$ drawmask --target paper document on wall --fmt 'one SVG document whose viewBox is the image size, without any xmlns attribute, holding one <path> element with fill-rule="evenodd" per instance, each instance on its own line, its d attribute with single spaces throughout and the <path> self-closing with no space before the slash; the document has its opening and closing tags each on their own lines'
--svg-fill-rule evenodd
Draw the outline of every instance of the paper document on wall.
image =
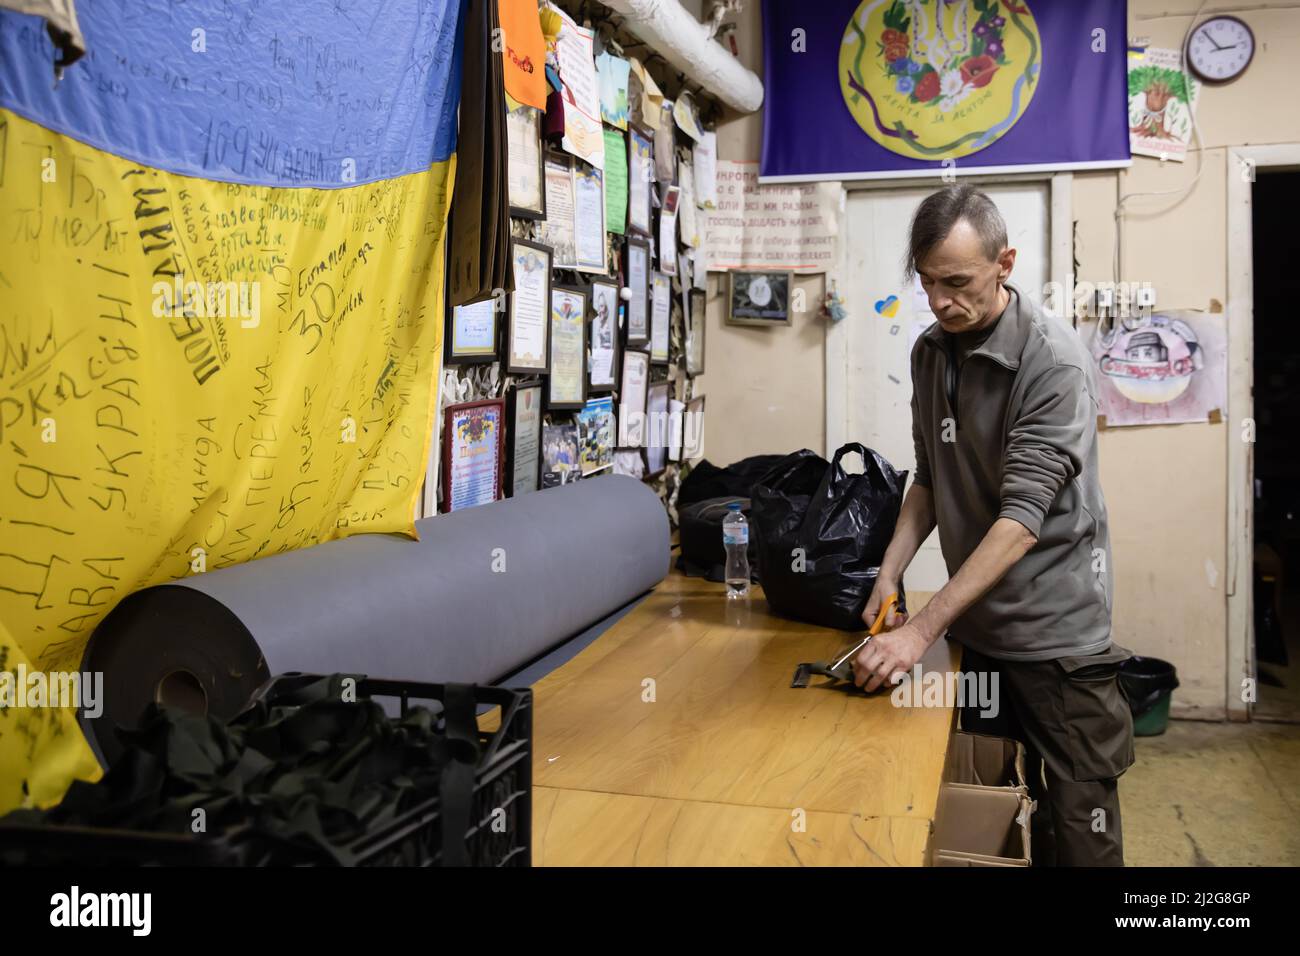
<svg viewBox="0 0 1300 956">
<path fill-rule="evenodd" d="M 693 151 L 694 180 L 696 193 L 696 203 L 703 208 L 715 208 L 717 203 L 716 164 L 716 133 L 711 131 L 703 134 Z"/>
<path fill-rule="evenodd" d="M 628 179 L 627 152 L 623 134 L 607 128 L 604 132 L 605 142 L 606 166 L 604 173 L 606 216 L 605 228 L 610 232 L 620 235 L 625 234 L 628 196 Z"/>
<path fill-rule="evenodd" d="M 601 114 L 602 120 L 620 130 L 626 130 L 629 116 L 628 88 L 630 64 L 625 60 L 603 51 L 596 59 L 596 65 L 599 83 Z"/>
<path fill-rule="evenodd" d="M 641 90 L 641 101 L 639 107 L 645 124 L 652 129 L 657 129 L 661 122 L 662 104 L 664 97 L 658 85 L 645 69 L 640 60 L 635 57 L 630 57 L 629 62 L 631 73 L 637 77 Z"/>
<path fill-rule="evenodd" d="M 758 163 L 719 160 L 717 164 L 717 208 L 708 213 L 704 237 L 710 271 L 737 269 L 783 269 L 804 273 L 828 272 L 835 264 L 842 187 L 837 183 L 758 186 Z"/>
<path fill-rule="evenodd" d="M 556 53 L 563 90 L 565 128 L 562 143 L 563 149 L 583 159 L 596 168 L 603 169 L 604 156 L 599 89 L 593 56 L 594 36 L 592 31 L 580 27 L 560 10 L 550 10 L 546 12 L 560 18 L 560 25 L 556 42 Z"/>
<path fill-rule="evenodd" d="M 698 232 L 697 211 L 694 190 L 693 166 L 683 163 L 679 167 L 679 174 L 681 193 L 681 199 L 679 207 L 680 219 L 680 235 L 683 243 L 693 248 L 700 246 L 700 237 Z"/>
<path fill-rule="evenodd" d="M 1194 116 L 1200 83 L 1183 70 L 1182 53 L 1176 49 L 1148 47 L 1138 51 L 1130 51 L 1127 59 L 1128 77 L 1128 110 L 1130 151 L 1134 154 L 1181 162 L 1185 160 L 1194 127 Z"/>
</svg>

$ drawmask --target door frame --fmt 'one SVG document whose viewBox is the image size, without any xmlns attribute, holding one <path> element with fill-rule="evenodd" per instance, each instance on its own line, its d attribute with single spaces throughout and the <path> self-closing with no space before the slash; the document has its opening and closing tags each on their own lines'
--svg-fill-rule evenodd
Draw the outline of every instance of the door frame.
<svg viewBox="0 0 1300 956">
<path fill-rule="evenodd" d="M 1073 255 L 1072 172 L 1064 171 L 961 177 L 977 185 L 1033 182 L 1046 183 L 1049 187 L 1049 231 L 1048 270 L 1049 278 L 1063 294 L 1063 318 L 1073 324 Z M 847 398 L 850 346 L 847 323 L 854 320 L 847 318 L 829 324 L 826 334 L 825 359 L 825 449 L 828 456 L 848 440 L 848 411 Z M 933 176 L 916 178 L 880 180 L 845 183 L 845 192 L 842 196 L 840 240 L 837 244 L 839 255 L 833 271 L 828 277 L 828 292 L 831 285 L 839 286 L 841 278 L 848 274 L 848 193 L 937 187 Z"/>
<path fill-rule="evenodd" d="M 1225 702 L 1228 720 L 1249 721 L 1254 705 L 1241 699 L 1242 681 L 1257 678 L 1254 645 L 1253 547 L 1254 541 L 1253 485 L 1254 479 L 1254 441 L 1242 441 L 1246 420 L 1253 420 L 1253 366 L 1254 336 L 1252 187 L 1258 167 L 1300 167 L 1300 142 L 1268 145 L 1228 147 L 1225 167 L 1227 211 L 1227 268 L 1228 426 L 1226 430 L 1228 479 L 1227 537 L 1227 636 L 1225 682 Z"/>
</svg>

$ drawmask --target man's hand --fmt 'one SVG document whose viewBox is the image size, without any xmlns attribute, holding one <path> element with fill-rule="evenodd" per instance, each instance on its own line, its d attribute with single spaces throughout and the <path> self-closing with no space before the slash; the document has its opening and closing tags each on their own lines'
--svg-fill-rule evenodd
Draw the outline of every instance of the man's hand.
<svg viewBox="0 0 1300 956">
<path fill-rule="evenodd" d="M 883 601 L 899 590 L 896 582 L 879 576 L 864 609 L 862 616 L 864 622 L 869 629 L 874 623 Z M 884 625 L 886 629 L 892 629 L 905 620 L 906 615 L 899 612 L 896 606 L 887 613 Z"/>
<path fill-rule="evenodd" d="M 885 683 L 893 683 L 893 675 L 900 673 L 908 674 L 934 641 L 916 624 L 909 622 L 890 632 L 881 634 L 871 640 L 853 660 L 854 683 L 868 692 L 872 692 Z"/>
</svg>

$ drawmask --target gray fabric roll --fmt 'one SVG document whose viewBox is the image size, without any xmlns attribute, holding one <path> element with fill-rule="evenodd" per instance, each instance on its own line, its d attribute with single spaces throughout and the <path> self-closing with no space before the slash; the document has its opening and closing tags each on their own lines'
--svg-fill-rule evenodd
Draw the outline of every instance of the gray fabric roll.
<svg viewBox="0 0 1300 956">
<path fill-rule="evenodd" d="M 523 666 L 655 586 L 667 575 L 670 562 L 670 532 L 666 511 L 655 492 L 629 476 L 602 476 L 416 522 L 419 542 L 399 535 L 361 535 L 202 574 L 144 590 L 125 599 L 98 627 L 87 648 L 82 668 L 105 673 L 104 716 L 81 721 L 105 760 L 119 752 L 113 724 L 133 725 L 147 702 L 158 698 L 229 718 L 268 675 L 289 671 L 361 673 L 376 677 L 420 681 L 489 683 Z"/>
</svg>

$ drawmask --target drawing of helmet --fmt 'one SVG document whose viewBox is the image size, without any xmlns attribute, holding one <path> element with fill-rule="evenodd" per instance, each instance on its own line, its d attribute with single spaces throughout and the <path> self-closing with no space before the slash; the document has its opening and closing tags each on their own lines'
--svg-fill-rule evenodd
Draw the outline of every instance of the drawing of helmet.
<svg viewBox="0 0 1300 956">
<path fill-rule="evenodd" d="M 1102 350 L 1098 356 L 1098 368 L 1115 386 L 1118 391 L 1131 401 L 1147 404 L 1157 404 L 1171 402 L 1183 394 L 1190 384 L 1193 373 L 1204 364 L 1195 334 L 1187 324 L 1181 321 L 1170 322 L 1166 316 L 1153 316 L 1150 322 L 1105 338 L 1102 344 Z"/>
</svg>

